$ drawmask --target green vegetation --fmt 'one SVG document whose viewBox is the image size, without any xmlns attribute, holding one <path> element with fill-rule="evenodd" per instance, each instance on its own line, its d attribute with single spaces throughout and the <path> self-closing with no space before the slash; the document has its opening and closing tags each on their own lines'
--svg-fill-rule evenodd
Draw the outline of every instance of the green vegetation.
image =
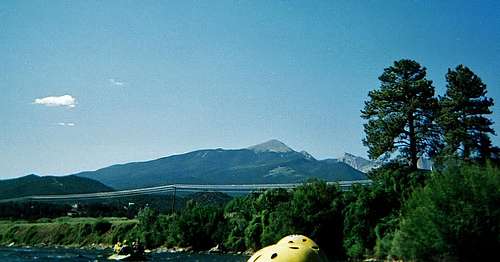
<svg viewBox="0 0 500 262">
<path fill-rule="evenodd" d="M 365 102 L 365 106 L 361 116 L 369 121 L 364 125 L 366 136 L 364 143 L 368 148 L 369 157 L 374 158 L 397 151 L 409 161 L 411 167 L 416 168 L 418 158 L 429 151 L 433 136 L 433 120 L 436 114 L 438 104 L 434 94 L 434 88 L 431 81 L 426 78 L 426 68 L 413 60 L 404 59 L 394 62 L 393 66 L 387 67 L 379 78 L 381 82 L 380 90 L 369 91 L 369 100 Z"/>
<path fill-rule="evenodd" d="M 492 113 L 489 107 L 493 106 L 493 100 L 486 97 L 486 86 L 479 77 L 472 72 L 467 66 L 459 65 L 453 70 L 449 69 L 446 75 L 447 85 L 447 90 L 445 96 L 440 98 L 440 112 L 438 120 L 443 132 L 445 145 L 442 149 L 444 154 L 459 157 L 463 159 L 479 159 L 484 162 L 487 159 L 498 153 L 498 148 L 492 146 L 488 134 L 496 134 L 491 127 L 492 121 L 484 116 Z"/>
<path fill-rule="evenodd" d="M 6 245 L 13 242 L 17 245 L 64 245 L 77 247 L 101 244 L 106 245 L 110 245 L 120 239 L 132 238 L 136 232 L 133 230 L 137 224 L 137 220 L 133 220 L 114 218 L 103 219 L 93 218 L 74 218 L 63 217 L 55 219 L 43 219 L 33 222 L 11 221 L 0 221 L 0 244 Z"/>
<path fill-rule="evenodd" d="M 459 259 L 465 261 L 486 261 L 492 258 L 497 252 L 500 245 L 500 170 L 490 167 L 466 166 L 450 166 L 441 172 L 436 172 L 425 187 L 417 189 L 405 204 L 399 228 L 394 235 L 391 253 L 396 256 L 407 259 L 436 260 L 454 260 Z"/>
<path fill-rule="evenodd" d="M 351 191 L 345 192 L 346 207 L 344 210 L 345 228 L 344 248 L 349 257 L 360 258 L 367 256 L 383 257 L 387 256 L 391 238 L 398 225 L 401 208 L 414 189 L 423 185 L 430 175 L 429 171 L 414 170 L 410 167 L 395 163 L 382 167 L 372 172 L 371 177 L 374 184 L 370 187 L 354 186 Z"/>
</svg>

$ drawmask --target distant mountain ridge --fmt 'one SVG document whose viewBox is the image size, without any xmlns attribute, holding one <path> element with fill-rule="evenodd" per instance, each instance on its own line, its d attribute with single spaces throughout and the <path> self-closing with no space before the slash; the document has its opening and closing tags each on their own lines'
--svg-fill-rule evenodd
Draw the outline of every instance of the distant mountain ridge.
<svg viewBox="0 0 500 262">
<path fill-rule="evenodd" d="M 337 159 L 336 160 L 347 164 L 355 169 L 360 171 L 364 173 L 367 173 L 373 169 L 380 167 L 382 163 L 378 161 L 373 161 L 348 153 L 344 153 L 344 154 L 341 158 Z"/>
<path fill-rule="evenodd" d="M 344 153 L 343 157 L 336 159 L 332 159 L 332 160 L 341 162 L 345 163 L 354 168 L 364 173 L 366 173 L 383 165 L 385 163 L 382 161 L 374 160 L 370 160 L 348 153 Z M 417 168 L 423 170 L 432 170 L 433 166 L 433 162 L 430 158 L 426 157 L 418 157 Z"/>
<path fill-rule="evenodd" d="M 317 160 L 305 151 L 299 152 L 292 149 L 282 142 L 274 139 L 263 143 L 243 149 L 214 149 L 200 150 L 182 154 L 165 157 L 149 161 L 129 163 L 111 166 L 94 171 L 81 172 L 74 175 L 94 179 L 114 188 L 119 189 L 127 189 L 178 183 L 193 184 L 227 184 L 294 183 L 303 182 L 312 178 L 317 178 L 330 181 L 366 179 L 366 175 L 345 163 L 337 161 Z"/>
<path fill-rule="evenodd" d="M 4 180 L 0 180 L 0 199 L 16 198 L 25 196 L 42 195 L 72 194 L 77 193 L 88 193 L 112 191 L 113 189 L 97 181 L 87 178 L 75 176 L 62 176 L 64 177 L 46 176 L 28 175 L 23 177 Z"/>
</svg>

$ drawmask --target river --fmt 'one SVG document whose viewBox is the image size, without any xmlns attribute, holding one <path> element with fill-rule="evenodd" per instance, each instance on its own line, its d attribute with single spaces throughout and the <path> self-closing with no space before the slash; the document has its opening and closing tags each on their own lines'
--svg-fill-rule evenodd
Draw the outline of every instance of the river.
<svg viewBox="0 0 500 262">
<path fill-rule="evenodd" d="M 110 261 L 105 258 L 110 254 L 111 250 L 92 250 L 76 249 L 54 248 L 26 248 L 0 247 L 0 261 L 5 262 L 50 261 L 63 262 L 75 261 L 79 262 L 88 261 Z M 249 258 L 242 255 L 236 255 L 226 254 L 222 255 L 214 254 L 177 253 L 155 253 L 148 256 L 149 261 L 165 261 L 206 262 L 243 262 Z"/>
</svg>

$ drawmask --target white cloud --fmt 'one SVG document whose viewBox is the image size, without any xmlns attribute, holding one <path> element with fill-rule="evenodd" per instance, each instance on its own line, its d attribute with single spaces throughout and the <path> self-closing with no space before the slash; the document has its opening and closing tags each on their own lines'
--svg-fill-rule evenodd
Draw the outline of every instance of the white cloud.
<svg viewBox="0 0 500 262">
<path fill-rule="evenodd" d="M 115 78 L 111 78 L 107 80 L 113 85 L 118 86 L 123 86 L 127 83 L 114 79 Z"/>
<path fill-rule="evenodd" d="M 64 106 L 71 108 L 74 108 L 76 105 L 76 99 L 70 95 L 65 95 L 61 96 L 51 96 L 42 98 L 38 98 L 34 100 L 33 104 L 39 104 L 51 107 Z"/>
<path fill-rule="evenodd" d="M 62 126 L 66 126 L 71 127 L 75 126 L 75 123 L 70 122 L 66 123 L 64 122 L 60 122 L 58 123 L 57 124 L 57 125 Z"/>
</svg>

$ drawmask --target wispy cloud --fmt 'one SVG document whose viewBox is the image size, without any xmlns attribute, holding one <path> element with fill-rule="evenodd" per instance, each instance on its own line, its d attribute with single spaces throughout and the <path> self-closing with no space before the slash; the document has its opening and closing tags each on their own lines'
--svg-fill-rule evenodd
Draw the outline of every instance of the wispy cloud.
<svg viewBox="0 0 500 262">
<path fill-rule="evenodd" d="M 70 108 L 74 108 L 76 105 L 76 100 L 73 96 L 69 95 L 64 95 L 60 96 L 51 96 L 40 98 L 36 98 L 33 103 L 47 106 L 52 107 L 65 106 Z"/>
<path fill-rule="evenodd" d="M 113 78 L 108 79 L 108 81 L 113 85 L 118 86 L 122 86 L 126 85 L 126 83 L 122 81 L 117 80 Z"/>
<path fill-rule="evenodd" d="M 74 127 L 75 125 L 75 123 L 69 122 L 67 123 L 63 122 L 60 122 L 56 124 L 60 126 Z"/>
</svg>

